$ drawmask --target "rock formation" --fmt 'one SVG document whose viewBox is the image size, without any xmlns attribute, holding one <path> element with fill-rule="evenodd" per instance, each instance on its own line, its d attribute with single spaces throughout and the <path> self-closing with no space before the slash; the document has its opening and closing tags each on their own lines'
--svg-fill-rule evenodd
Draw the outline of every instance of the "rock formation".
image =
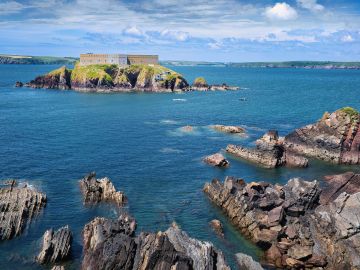
<svg viewBox="0 0 360 270">
<path fill-rule="evenodd" d="M 246 148 L 241 146 L 231 145 L 231 144 L 227 146 L 226 151 L 236 156 L 244 159 L 258 164 L 266 168 L 273 168 L 282 166 L 297 167 L 308 167 L 308 160 L 301 156 L 297 155 L 292 152 L 283 148 L 283 139 L 279 137 L 277 131 L 270 130 L 272 131 L 267 132 L 264 136 L 256 141 L 256 148 Z"/>
<path fill-rule="evenodd" d="M 314 124 L 308 125 L 302 128 L 297 129 L 285 137 L 284 144 L 285 148 L 297 153 L 303 155 L 327 161 L 338 164 L 360 164 L 360 131 L 359 127 L 360 123 L 360 117 L 358 112 L 354 108 L 345 107 L 347 108 L 340 109 L 330 114 L 326 112 L 321 119 Z"/>
<path fill-rule="evenodd" d="M 302 268 L 313 269 L 317 267 L 331 269 L 358 269 L 360 265 L 360 225 L 359 221 L 360 205 L 360 192 L 349 194 L 344 192 L 337 196 L 337 192 L 332 192 L 333 196 L 325 196 L 331 201 L 326 204 L 320 204 L 320 199 L 321 190 L 316 181 L 308 182 L 296 178 L 289 180 L 287 184 L 283 186 L 270 184 L 262 182 L 254 182 L 246 184 L 243 180 L 229 177 L 222 183 L 216 179 L 204 186 L 204 191 L 214 203 L 221 207 L 240 231 L 265 251 L 264 259 L 270 266 L 282 268 Z"/>
<path fill-rule="evenodd" d="M 60 89 L 64 90 L 72 88 L 71 87 L 71 70 L 70 70 L 64 66 L 47 74 L 43 76 L 39 76 L 30 82 L 24 85 L 26 86 L 34 88 L 41 88 L 56 89 Z"/>
<path fill-rule="evenodd" d="M 21 81 L 17 81 L 15 84 L 15 88 L 16 87 L 20 88 L 23 87 L 23 83 Z"/>
<path fill-rule="evenodd" d="M 210 127 L 218 131 L 233 134 L 243 134 L 245 133 L 245 129 L 239 126 L 232 126 L 218 125 L 214 125 Z"/>
<path fill-rule="evenodd" d="M 40 264 L 55 263 L 59 262 L 68 258 L 70 254 L 71 245 L 72 239 L 72 234 L 68 226 L 65 226 L 55 231 L 52 229 L 48 230 L 44 233 L 42 242 L 42 246 L 41 250 L 36 259 Z"/>
<path fill-rule="evenodd" d="M 229 166 L 229 161 L 225 159 L 225 158 L 221 153 L 218 153 L 211 155 L 204 158 L 204 162 L 209 164 L 213 166 L 224 167 Z"/>
<path fill-rule="evenodd" d="M 5 187 L 0 189 L 0 240 L 7 240 L 20 235 L 23 231 L 32 218 L 34 218 L 46 204 L 46 195 L 30 188 L 26 186 L 24 187 L 15 187 L 15 184 L 11 184 L 9 187 Z"/>
<path fill-rule="evenodd" d="M 63 266 L 55 266 L 50 269 L 52 270 L 65 270 L 65 267 Z"/>
<path fill-rule="evenodd" d="M 262 266 L 257 262 L 252 259 L 252 257 L 245 254 L 239 253 L 237 253 L 236 256 L 236 260 L 240 270 L 264 270 Z"/>
<path fill-rule="evenodd" d="M 188 237 L 186 233 L 182 231 L 175 225 L 169 228 L 166 232 L 150 233 L 142 233 L 136 237 L 135 233 L 136 221 L 127 215 L 121 215 L 118 220 L 111 220 L 103 218 L 96 218 L 85 226 L 83 231 L 84 245 L 84 255 L 82 265 L 82 269 L 86 270 L 105 269 L 156 269 L 160 270 L 187 269 L 203 269 L 208 270 L 213 269 L 226 270 L 231 269 L 226 265 L 222 253 L 214 248 L 209 242 L 202 242 Z"/>
<path fill-rule="evenodd" d="M 222 223 L 219 220 L 215 219 L 213 220 L 211 220 L 209 224 L 210 224 L 211 227 L 216 233 L 217 234 L 221 237 L 224 237 L 224 232 Z"/>
<path fill-rule="evenodd" d="M 109 178 L 106 177 L 101 179 L 96 179 L 96 173 L 94 172 L 86 176 L 80 180 L 80 188 L 83 194 L 85 203 L 113 202 L 120 206 L 126 202 L 126 198 L 123 192 L 116 190 L 114 186 L 111 182 Z"/>
</svg>

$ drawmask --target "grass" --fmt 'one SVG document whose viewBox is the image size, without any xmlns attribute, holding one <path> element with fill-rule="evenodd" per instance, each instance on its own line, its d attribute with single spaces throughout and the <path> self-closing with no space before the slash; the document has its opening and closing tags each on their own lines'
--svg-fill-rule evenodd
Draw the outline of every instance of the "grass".
<svg viewBox="0 0 360 270">
<path fill-rule="evenodd" d="M 359 112 L 355 109 L 351 107 L 345 107 L 339 110 L 343 112 L 344 112 L 354 121 L 359 119 Z"/>
</svg>

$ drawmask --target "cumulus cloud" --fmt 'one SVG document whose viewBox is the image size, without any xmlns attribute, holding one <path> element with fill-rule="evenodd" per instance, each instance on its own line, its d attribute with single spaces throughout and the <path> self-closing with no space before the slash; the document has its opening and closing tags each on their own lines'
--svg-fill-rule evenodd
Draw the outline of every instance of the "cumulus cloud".
<svg viewBox="0 0 360 270">
<path fill-rule="evenodd" d="M 143 33 L 141 29 L 140 29 L 136 26 L 132 26 L 130 27 L 125 29 L 124 32 L 126 34 L 134 36 L 143 36 Z"/>
<path fill-rule="evenodd" d="M 353 37 L 349 34 L 345 35 L 341 38 L 341 41 L 346 42 L 353 42 L 354 41 Z"/>
<path fill-rule="evenodd" d="M 217 41 L 215 42 L 210 42 L 207 44 L 210 49 L 216 50 L 221 48 L 223 44 L 221 42 Z"/>
<path fill-rule="evenodd" d="M 324 6 L 320 4 L 317 3 L 317 0 L 297 0 L 297 2 L 301 7 L 309 10 L 313 12 L 319 12 L 324 10 Z"/>
<path fill-rule="evenodd" d="M 171 31 L 167 29 L 166 29 L 162 31 L 161 32 L 161 36 L 166 38 L 173 39 L 179 41 L 186 41 L 189 37 L 190 36 L 189 33 L 181 31 Z"/>
<path fill-rule="evenodd" d="M 273 20 L 291 20 L 296 19 L 298 15 L 296 10 L 288 4 L 284 2 L 282 3 L 277 3 L 272 7 L 270 7 L 266 8 L 265 13 L 265 15 L 268 19 Z"/>
<path fill-rule="evenodd" d="M 18 2 L 14 1 L 9 1 L 1 3 L 0 4 L 0 15 L 4 15 L 17 13 L 24 9 L 25 7 L 24 5 Z"/>
</svg>

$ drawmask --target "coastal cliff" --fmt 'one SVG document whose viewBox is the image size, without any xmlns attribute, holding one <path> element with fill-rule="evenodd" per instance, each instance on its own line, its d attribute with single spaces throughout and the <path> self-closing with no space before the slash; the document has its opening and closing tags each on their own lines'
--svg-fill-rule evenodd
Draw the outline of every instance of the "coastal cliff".
<svg viewBox="0 0 360 270">
<path fill-rule="evenodd" d="M 127 67 L 123 67 L 116 65 L 93 65 L 83 66 L 76 64 L 73 70 L 64 66 L 47 74 L 38 77 L 26 84 L 26 86 L 33 88 L 64 89 L 63 90 L 70 89 L 87 92 L 124 92 L 135 91 L 164 92 L 183 91 L 189 86 L 186 80 L 178 73 L 160 65 L 132 65 Z"/>
</svg>

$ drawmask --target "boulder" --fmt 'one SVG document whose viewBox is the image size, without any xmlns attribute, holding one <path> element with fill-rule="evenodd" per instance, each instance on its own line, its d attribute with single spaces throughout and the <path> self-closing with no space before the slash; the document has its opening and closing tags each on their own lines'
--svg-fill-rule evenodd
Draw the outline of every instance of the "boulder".
<svg viewBox="0 0 360 270">
<path fill-rule="evenodd" d="M 42 242 L 42 246 L 41 250 L 36 259 L 38 263 L 43 264 L 60 262 L 70 257 L 70 253 L 72 238 L 72 234 L 68 226 L 66 226 L 54 231 L 53 229 L 47 230 L 44 234 Z"/>
<path fill-rule="evenodd" d="M 210 165 L 215 166 L 222 167 L 226 167 L 230 164 L 228 160 L 226 160 L 224 156 L 220 153 L 216 153 L 216 154 L 211 155 L 204 158 L 204 162 Z"/>
<path fill-rule="evenodd" d="M 224 237 L 224 232 L 222 223 L 219 220 L 215 219 L 211 221 L 209 222 L 211 223 L 209 223 L 211 227 L 219 236 Z"/>
<path fill-rule="evenodd" d="M 213 247 L 211 243 L 199 241 L 191 238 L 174 224 L 166 232 L 150 233 L 143 232 L 138 236 L 134 235 L 136 224 L 135 220 L 126 215 L 122 215 L 116 220 L 111 220 L 103 218 L 96 218 L 85 226 L 83 231 L 84 245 L 84 253 L 82 265 L 82 269 L 157 269 L 162 270 L 185 269 L 214 269 L 229 270 L 230 268 L 226 264 L 222 253 Z"/>
<path fill-rule="evenodd" d="M 18 81 L 14 84 L 16 85 L 14 86 L 19 88 L 23 87 L 24 84 L 20 81 Z"/>
<path fill-rule="evenodd" d="M 226 133 L 235 134 L 243 134 L 245 133 L 245 129 L 239 126 L 232 126 L 218 125 L 214 125 L 210 127 L 213 128 L 215 130 Z"/>
<path fill-rule="evenodd" d="M 96 173 L 94 172 L 86 176 L 80 180 L 80 188 L 83 194 L 84 199 L 84 203 L 112 202 L 120 206 L 121 206 L 126 202 L 126 198 L 123 192 L 116 190 L 114 186 L 111 182 L 109 178 L 106 177 L 101 179 L 96 179 Z"/>
<path fill-rule="evenodd" d="M 0 188 L 0 240 L 7 240 L 20 235 L 33 218 L 46 206 L 47 199 L 46 195 L 31 188 L 26 186 L 22 187 L 15 187 L 15 183 L 13 182 L 9 187 Z"/>
<path fill-rule="evenodd" d="M 263 270 L 263 267 L 257 262 L 252 259 L 252 257 L 242 253 L 237 253 L 236 256 L 236 260 L 240 270 Z"/>
<path fill-rule="evenodd" d="M 303 155 L 338 164 L 360 164 L 360 131 L 359 127 L 360 123 L 360 117 L 358 112 L 354 108 L 346 107 L 331 113 L 325 113 L 321 119 L 315 123 L 295 130 L 295 131 L 287 135 L 284 140 L 284 147 L 293 152 Z"/>
</svg>

